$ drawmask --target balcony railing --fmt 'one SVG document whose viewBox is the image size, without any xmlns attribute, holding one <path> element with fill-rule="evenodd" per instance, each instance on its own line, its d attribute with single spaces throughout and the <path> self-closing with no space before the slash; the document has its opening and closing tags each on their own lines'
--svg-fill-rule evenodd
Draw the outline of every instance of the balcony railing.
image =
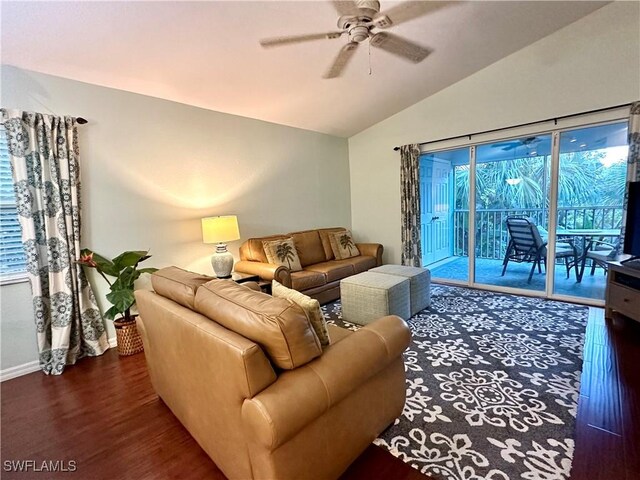
<svg viewBox="0 0 640 480">
<path fill-rule="evenodd" d="M 509 238 L 505 220 L 510 216 L 521 215 L 529 217 L 539 226 L 546 226 L 548 222 L 548 209 L 537 208 L 539 209 L 496 209 L 476 210 L 476 258 L 499 259 L 504 258 Z M 587 206 L 583 207 L 558 207 L 558 228 L 575 229 L 610 229 L 621 228 L 623 206 Z M 468 236 L 469 210 L 454 210 L 454 256 L 468 256 Z"/>
</svg>

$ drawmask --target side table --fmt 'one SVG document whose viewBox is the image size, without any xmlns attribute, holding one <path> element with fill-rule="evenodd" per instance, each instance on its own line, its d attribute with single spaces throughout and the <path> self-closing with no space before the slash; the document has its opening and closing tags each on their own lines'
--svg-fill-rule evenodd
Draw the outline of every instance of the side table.
<svg viewBox="0 0 640 480">
<path fill-rule="evenodd" d="M 231 279 L 237 283 L 253 282 L 257 282 L 262 292 L 271 295 L 271 282 L 262 280 L 260 278 L 258 275 L 236 272 L 232 272 Z"/>
<path fill-rule="evenodd" d="M 608 267 L 605 306 L 605 318 L 611 318 L 614 310 L 624 315 L 637 321 L 640 321 L 640 269 L 635 269 L 615 261 L 607 262 Z"/>
</svg>

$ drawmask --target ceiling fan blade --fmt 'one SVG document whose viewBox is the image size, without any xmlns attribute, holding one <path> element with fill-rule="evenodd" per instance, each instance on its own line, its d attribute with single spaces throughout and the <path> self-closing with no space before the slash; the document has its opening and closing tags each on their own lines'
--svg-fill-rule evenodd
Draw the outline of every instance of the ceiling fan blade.
<svg viewBox="0 0 640 480">
<path fill-rule="evenodd" d="M 355 42 L 350 42 L 343 46 L 329 69 L 323 76 L 323 78 L 328 79 L 339 77 L 343 72 L 346 66 L 352 57 L 356 50 L 359 44 Z"/>
<path fill-rule="evenodd" d="M 332 0 L 331 2 L 337 12 L 341 16 L 356 16 L 360 13 L 355 3 L 351 0 Z"/>
<path fill-rule="evenodd" d="M 380 13 L 373 18 L 372 23 L 380 28 L 387 28 L 393 25 L 398 25 L 405 22 L 424 16 L 442 8 L 450 6 L 459 2 L 431 1 L 405 1 L 400 4 Z"/>
<path fill-rule="evenodd" d="M 315 40 L 326 39 L 333 39 L 338 38 L 345 32 L 330 32 L 326 33 L 310 34 L 305 35 L 287 36 L 276 37 L 260 40 L 261 47 L 268 48 L 278 46 L 298 43 Z"/>
<path fill-rule="evenodd" d="M 414 43 L 396 35 L 386 32 L 380 32 L 373 35 L 370 40 L 371 46 L 384 50 L 390 53 L 406 59 L 414 63 L 418 63 L 425 59 L 432 51 L 432 50 Z"/>
</svg>

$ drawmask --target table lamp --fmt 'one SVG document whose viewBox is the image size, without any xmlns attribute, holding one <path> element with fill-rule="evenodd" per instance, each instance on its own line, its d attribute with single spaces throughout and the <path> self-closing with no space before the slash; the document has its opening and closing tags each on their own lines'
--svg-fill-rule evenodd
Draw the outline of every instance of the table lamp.
<svg viewBox="0 0 640 480">
<path fill-rule="evenodd" d="M 203 243 L 209 244 L 213 243 L 217 244 L 215 253 L 211 257 L 212 268 L 218 278 L 226 278 L 230 277 L 234 262 L 233 255 L 227 251 L 227 247 L 226 242 L 238 240 L 240 237 L 236 215 L 230 215 L 228 216 L 219 216 L 202 218 L 202 225 Z"/>
</svg>

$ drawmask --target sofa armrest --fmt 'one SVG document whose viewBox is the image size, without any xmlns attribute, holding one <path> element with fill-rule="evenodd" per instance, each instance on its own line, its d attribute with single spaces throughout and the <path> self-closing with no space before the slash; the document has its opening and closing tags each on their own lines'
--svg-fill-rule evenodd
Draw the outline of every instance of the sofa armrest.
<svg viewBox="0 0 640 480">
<path fill-rule="evenodd" d="M 411 336 L 408 326 L 399 316 L 387 316 L 377 320 L 341 340 L 327 349 L 322 356 L 299 368 L 282 373 L 275 382 L 252 398 L 244 401 L 242 408 L 242 417 L 246 437 L 272 450 L 283 444 L 355 390 L 395 361 L 402 362 L 402 353 L 409 344 Z"/>
<path fill-rule="evenodd" d="M 382 266 L 383 245 L 376 243 L 356 243 L 356 246 L 360 252 L 361 255 L 372 256 L 376 258 L 376 266 Z"/>
<path fill-rule="evenodd" d="M 272 264 L 253 261 L 243 260 L 234 264 L 234 271 L 250 274 L 257 275 L 264 280 L 270 281 L 274 279 L 283 285 L 291 288 L 291 275 L 289 269 L 285 267 Z"/>
</svg>

